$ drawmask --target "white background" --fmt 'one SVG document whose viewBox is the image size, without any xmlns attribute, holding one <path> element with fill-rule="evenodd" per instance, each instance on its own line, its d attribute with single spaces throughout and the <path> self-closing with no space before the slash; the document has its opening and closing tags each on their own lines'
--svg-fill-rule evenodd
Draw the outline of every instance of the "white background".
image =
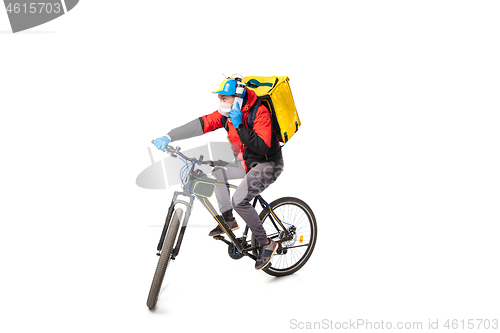
<svg viewBox="0 0 500 333">
<path fill-rule="evenodd" d="M 291 321 L 344 321 L 362 319 L 378 322 L 419 321 L 457 319 L 499 319 L 499 171 L 500 5 L 495 1 L 97 1 L 83 0 L 65 16 L 22 33 L 11 34 L 6 12 L 0 11 L 0 77 L 1 225 L 0 326 L 2 332 L 156 332 L 184 329 L 254 332 L 263 330 L 292 331 Z M 135 177 L 151 163 L 147 151 L 150 140 L 183 123 L 214 111 L 218 100 L 211 93 L 223 79 L 221 73 L 251 75 L 288 75 L 303 126 L 285 149 L 285 173 L 264 195 L 269 201 L 284 195 L 298 196 L 310 204 L 318 220 L 319 234 L 316 250 L 307 265 L 296 274 L 280 280 L 254 270 L 251 259 L 230 260 L 225 246 L 205 236 L 214 224 L 201 206 L 196 206 L 178 259 L 169 267 L 157 307 L 152 313 L 145 304 L 157 259 L 155 251 L 172 190 L 145 190 L 136 186 Z M 205 137 L 178 143 L 184 148 L 194 147 L 200 142 L 225 140 L 225 132 L 216 131 Z M 155 159 L 164 157 L 156 150 Z"/>
</svg>

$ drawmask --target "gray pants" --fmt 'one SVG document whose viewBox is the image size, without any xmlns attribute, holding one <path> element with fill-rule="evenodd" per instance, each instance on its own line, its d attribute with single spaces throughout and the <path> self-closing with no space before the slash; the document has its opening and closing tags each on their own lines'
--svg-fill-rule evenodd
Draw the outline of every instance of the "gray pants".
<svg viewBox="0 0 500 333">
<path fill-rule="evenodd" d="M 244 178 L 234 193 L 232 200 L 230 200 L 230 196 L 229 189 L 224 186 L 217 186 L 215 192 L 219 207 L 220 212 L 224 215 L 232 215 L 231 209 L 234 209 L 243 219 L 248 225 L 257 241 L 261 244 L 267 242 L 267 236 L 258 215 L 257 211 L 252 206 L 251 201 L 277 179 L 283 170 L 283 159 L 280 159 L 276 167 L 274 162 L 269 162 L 261 163 L 255 166 L 247 173 L 242 167 L 238 168 L 228 167 L 225 171 L 227 180 Z M 221 182 L 225 182 L 224 176 L 221 169 L 215 169 L 212 173 Z"/>
</svg>

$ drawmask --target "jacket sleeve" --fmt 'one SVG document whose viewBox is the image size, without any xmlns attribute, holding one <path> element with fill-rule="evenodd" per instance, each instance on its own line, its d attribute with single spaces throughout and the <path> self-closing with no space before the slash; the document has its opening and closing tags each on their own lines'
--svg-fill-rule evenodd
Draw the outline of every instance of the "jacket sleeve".
<svg viewBox="0 0 500 333">
<path fill-rule="evenodd" d="M 247 148 L 256 153 L 262 155 L 267 155 L 271 146 L 272 129 L 272 125 L 271 116 L 268 110 L 264 106 L 260 106 L 253 124 L 253 129 L 249 129 L 247 126 L 243 125 L 238 126 L 237 131 L 241 141 Z"/>
<path fill-rule="evenodd" d="M 190 138 L 198 136 L 214 130 L 218 128 L 222 127 L 221 122 L 222 115 L 216 110 L 214 113 L 204 116 L 198 118 L 192 121 L 171 130 L 168 135 L 172 141 L 176 141 Z"/>
<path fill-rule="evenodd" d="M 176 141 L 190 138 L 204 134 L 203 127 L 203 122 L 201 117 L 194 120 L 176 128 L 172 129 L 168 134 L 171 140 L 172 141 Z"/>
<path fill-rule="evenodd" d="M 222 125 L 221 120 L 223 116 L 217 111 L 216 111 L 212 113 L 201 117 L 203 125 L 203 134 L 213 131 L 217 129 L 222 128 Z"/>
</svg>

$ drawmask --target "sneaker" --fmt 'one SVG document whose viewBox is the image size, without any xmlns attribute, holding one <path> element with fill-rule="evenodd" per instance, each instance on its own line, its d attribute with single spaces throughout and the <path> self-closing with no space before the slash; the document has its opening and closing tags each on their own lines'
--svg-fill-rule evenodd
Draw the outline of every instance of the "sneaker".
<svg viewBox="0 0 500 333">
<path fill-rule="evenodd" d="M 235 219 L 236 218 L 229 219 L 231 218 L 227 218 L 226 222 L 232 231 L 235 230 L 239 229 L 239 227 Z M 214 237 L 225 233 L 219 224 L 218 226 L 211 231 L 210 231 L 209 235 L 210 237 Z"/>
<path fill-rule="evenodd" d="M 255 269 L 259 270 L 264 268 L 268 265 L 269 265 L 272 258 L 278 247 L 278 244 L 274 241 L 272 239 L 268 239 L 268 243 L 264 244 L 259 247 L 259 254 L 257 260 L 256 259 Z"/>
</svg>

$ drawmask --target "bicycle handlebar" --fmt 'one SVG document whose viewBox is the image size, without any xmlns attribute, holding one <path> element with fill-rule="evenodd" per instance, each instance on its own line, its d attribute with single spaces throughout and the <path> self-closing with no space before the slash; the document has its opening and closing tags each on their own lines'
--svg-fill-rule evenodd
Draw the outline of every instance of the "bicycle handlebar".
<svg viewBox="0 0 500 333">
<path fill-rule="evenodd" d="M 163 152 L 167 152 L 173 157 L 178 157 L 175 155 L 179 155 L 186 160 L 197 164 L 206 164 L 215 167 L 219 166 L 220 167 L 241 167 L 241 164 L 237 163 L 226 162 L 222 160 L 212 161 L 203 161 L 203 154 L 199 159 L 193 158 L 189 158 L 184 155 L 185 154 L 180 153 L 181 148 L 179 147 L 173 148 L 172 146 L 168 145 L 167 145 L 163 151 Z M 152 140 L 151 143 L 154 144 L 154 140 Z"/>
<path fill-rule="evenodd" d="M 211 163 L 209 164 L 213 167 L 219 166 L 220 167 L 241 167 L 241 164 L 239 163 L 235 163 L 227 162 L 220 160 L 216 161 L 210 161 Z"/>
</svg>

